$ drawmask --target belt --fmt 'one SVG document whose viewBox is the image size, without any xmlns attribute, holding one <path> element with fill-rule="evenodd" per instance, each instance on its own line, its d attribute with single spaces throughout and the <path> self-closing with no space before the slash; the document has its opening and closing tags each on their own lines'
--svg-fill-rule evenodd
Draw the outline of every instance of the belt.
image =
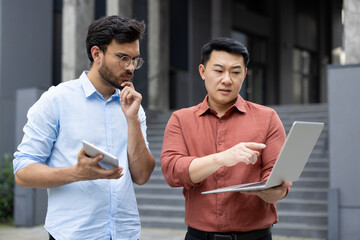
<svg viewBox="0 0 360 240">
<path fill-rule="evenodd" d="M 246 232 L 227 232 L 221 233 L 223 232 L 216 233 L 218 232 L 206 232 L 189 227 L 188 228 L 188 232 L 192 235 L 201 239 L 208 240 L 257 240 L 270 234 L 271 234 L 271 225 L 269 228 L 263 229 Z"/>
</svg>

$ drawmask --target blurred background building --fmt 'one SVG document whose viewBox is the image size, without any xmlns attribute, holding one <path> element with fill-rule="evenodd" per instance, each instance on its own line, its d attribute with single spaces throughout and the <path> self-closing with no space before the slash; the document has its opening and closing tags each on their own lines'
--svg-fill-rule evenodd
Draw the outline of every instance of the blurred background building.
<svg viewBox="0 0 360 240">
<path fill-rule="evenodd" d="M 88 25 L 95 19 L 108 15 L 119 15 L 144 20 L 147 25 L 146 35 L 141 44 L 141 55 L 146 61 L 143 67 L 135 72 L 134 85 L 143 96 L 143 105 L 148 113 L 148 121 L 158 113 L 168 113 L 173 110 L 197 104 L 205 97 L 206 91 L 198 72 L 201 47 L 211 39 L 222 36 L 235 38 L 246 45 L 250 54 L 250 62 L 248 66 L 248 74 L 240 94 L 247 100 L 261 104 L 277 107 L 281 113 L 281 105 L 293 109 L 304 106 L 315 106 L 312 116 L 325 108 L 326 122 L 328 118 L 329 87 L 328 75 L 340 77 L 335 72 L 345 64 L 357 67 L 360 62 L 360 1 L 354 0 L 151 0 L 0 0 L 0 157 L 5 153 L 13 153 L 22 137 L 22 128 L 26 121 L 26 111 L 37 99 L 43 91 L 64 81 L 78 78 L 83 70 L 89 69 L 89 61 L 86 54 L 85 41 Z M 46 193 L 40 190 L 16 188 L 17 196 L 15 212 L 15 225 L 29 225 L 42 223 L 46 207 Z M 340 210 L 339 193 L 335 189 L 333 202 Z M 360 216 L 359 204 L 348 203 L 352 210 Z M 328 220 L 323 225 L 321 237 L 328 235 Z M 352 68 L 346 73 L 350 78 L 359 80 L 359 75 L 354 75 Z M 342 231 L 337 220 L 336 223 L 335 235 Z M 328 136 L 324 141 L 326 149 L 325 158 L 329 161 L 327 152 Z M 350 217 L 351 221 L 360 224 L 360 217 Z M 341 211 L 334 211 L 335 217 L 341 218 Z M 328 175 L 325 189 L 331 188 Z M 298 112 L 306 112 L 309 108 L 299 108 Z M 352 90 L 350 85 L 344 93 Z M 354 195 L 359 199 L 360 191 Z M 336 83 L 331 89 L 337 90 Z M 165 115 L 165 123 L 169 115 Z M 330 68 L 335 65 L 339 68 Z M 159 145 L 161 150 L 161 139 Z"/>
<path fill-rule="evenodd" d="M 0 123 L 2 132 L 0 142 L 0 153 L 13 152 L 14 148 L 15 106 L 16 90 L 26 88 L 36 88 L 45 90 L 50 86 L 79 77 L 82 71 L 89 68 L 89 61 L 86 54 L 85 41 L 88 26 L 93 20 L 102 16 L 115 14 L 144 20 L 147 25 L 146 37 L 141 44 L 141 55 L 146 59 L 146 64 L 136 72 L 134 82 L 144 99 L 142 104 L 148 109 L 166 111 L 196 104 L 203 100 L 206 91 L 198 72 L 201 46 L 213 38 L 223 36 L 232 37 L 241 41 L 249 48 L 250 58 L 248 75 L 241 93 L 244 98 L 257 103 L 268 105 L 327 103 L 326 68 L 328 64 L 338 63 L 344 46 L 343 4 L 341 0 L 276 0 L 272 1 L 264 0 L 184 0 L 180 1 L 166 0 L 16 0 L 1 0 L 0 5 L 1 22 L 0 103 L 2 115 Z"/>
</svg>

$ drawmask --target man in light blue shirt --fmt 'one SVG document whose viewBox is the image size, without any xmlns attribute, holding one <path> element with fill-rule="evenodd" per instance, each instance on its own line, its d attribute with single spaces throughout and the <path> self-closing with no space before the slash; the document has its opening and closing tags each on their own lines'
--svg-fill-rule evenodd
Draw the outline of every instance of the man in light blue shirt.
<svg viewBox="0 0 360 240">
<path fill-rule="evenodd" d="M 66 82 L 50 88 L 31 108 L 28 113 L 28 121 L 24 128 L 24 138 L 14 154 L 14 170 L 16 183 L 21 187 L 48 188 L 48 208 L 45 225 L 51 239 L 61 240 L 84 239 L 108 240 L 123 239 L 138 239 L 140 235 L 140 222 L 133 184 L 146 184 L 155 166 L 155 160 L 148 148 L 146 137 L 146 120 L 144 111 L 141 105 L 142 96 L 134 88 L 131 82 L 135 69 L 140 68 L 143 62 L 140 56 L 139 44 L 145 29 L 145 23 L 132 19 L 110 16 L 95 21 L 89 27 L 86 41 L 88 54 L 91 64 L 90 70 L 82 73 L 79 79 Z M 103 155 L 92 158 L 87 156 L 82 146 L 82 139 L 92 143 L 119 158 L 119 167 L 108 169 L 103 168 L 98 164 Z"/>
</svg>

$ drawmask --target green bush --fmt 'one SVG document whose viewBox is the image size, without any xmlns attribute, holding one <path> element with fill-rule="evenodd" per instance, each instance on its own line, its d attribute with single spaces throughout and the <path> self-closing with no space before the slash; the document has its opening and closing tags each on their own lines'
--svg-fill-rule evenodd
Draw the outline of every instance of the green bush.
<svg viewBox="0 0 360 240">
<path fill-rule="evenodd" d="M 0 222 L 7 222 L 11 221 L 13 214 L 13 209 L 14 189 L 14 178 L 12 160 L 12 156 L 9 154 L 5 154 L 0 162 Z"/>
</svg>

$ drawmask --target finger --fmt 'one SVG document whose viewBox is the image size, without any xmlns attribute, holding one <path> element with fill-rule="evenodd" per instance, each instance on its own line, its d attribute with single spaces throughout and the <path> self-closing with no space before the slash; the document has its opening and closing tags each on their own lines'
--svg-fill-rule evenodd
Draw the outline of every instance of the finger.
<svg viewBox="0 0 360 240">
<path fill-rule="evenodd" d="M 255 164 L 257 161 L 257 157 L 259 154 L 258 152 L 244 146 L 242 146 L 243 156 L 247 158 L 247 164 Z"/>
<path fill-rule="evenodd" d="M 126 81 L 122 83 L 121 86 L 125 88 L 125 87 L 129 87 L 133 89 L 135 89 L 133 83 L 129 81 Z"/>
<path fill-rule="evenodd" d="M 127 104 L 127 97 L 128 93 L 124 93 L 121 97 L 121 103 L 123 104 Z"/>
<path fill-rule="evenodd" d="M 82 147 L 79 152 L 78 155 L 78 157 L 83 156 L 87 156 L 85 152 L 84 147 Z"/>
<path fill-rule="evenodd" d="M 116 167 L 116 168 L 105 170 L 107 171 L 106 174 L 107 174 L 106 178 L 109 179 L 117 179 L 123 176 L 124 174 L 122 173 L 123 169 L 120 167 Z"/>
<path fill-rule="evenodd" d="M 96 164 L 98 164 L 104 157 L 104 155 L 100 154 L 94 158 L 93 159 Z"/>
<path fill-rule="evenodd" d="M 251 154 L 246 152 L 243 152 L 243 162 L 248 165 L 251 164 L 253 164 L 254 160 L 255 162 L 257 161 L 255 160 L 254 159 L 254 155 Z"/>
<path fill-rule="evenodd" d="M 126 91 L 125 91 L 120 95 L 121 99 L 122 102 L 126 104 L 130 102 L 131 102 L 131 101 L 133 97 L 133 90 L 131 88 L 127 88 Z"/>
<path fill-rule="evenodd" d="M 260 192 L 256 191 L 241 191 L 241 193 L 249 195 L 256 195 Z"/>
<path fill-rule="evenodd" d="M 287 188 L 291 187 L 292 186 L 292 182 L 283 182 L 282 187 Z"/>
<path fill-rule="evenodd" d="M 132 102 L 131 101 L 133 98 L 133 93 L 129 91 L 129 92 L 126 96 L 126 103 Z"/>
<path fill-rule="evenodd" d="M 122 90 L 121 90 L 120 94 L 120 98 L 121 102 L 124 102 L 125 100 L 124 101 L 126 94 L 127 96 L 128 90 L 129 92 L 128 87 L 126 87 Z"/>
<path fill-rule="evenodd" d="M 246 142 L 242 144 L 244 145 L 244 146 L 251 149 L 263 149 L 267 146 L 265 144 L 259 143 L 250 142 Z"/>
</svg>

